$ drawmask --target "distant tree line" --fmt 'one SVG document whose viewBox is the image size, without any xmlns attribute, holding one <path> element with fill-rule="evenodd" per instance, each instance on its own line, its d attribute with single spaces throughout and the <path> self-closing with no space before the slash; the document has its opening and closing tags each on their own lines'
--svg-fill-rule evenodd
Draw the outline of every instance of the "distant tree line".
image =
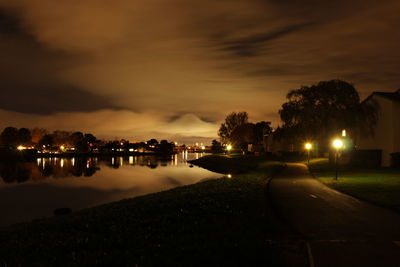
<svg viewBox="0 0 400 267">
<path fill-rule="evenodd" d="M 90 151 L 92 147 L 100 142 L 93 134 L 87 133 L 78 132 L 56 131 L 52 133 L 48 133 L 45 129 L 41 129 L 37 128 L 31 130 L 24 128 L 7 127 L 1 132 L 0 139 L 1 145 L 13 147 L 22 146 L 52 147 L 55 146 L 65 146 L 74 147 L 77 151 L 82 152 L 86 152 Z"/>
<path fill-rule="evenodd" d="M 269 122 L 263 121 L 255 123 L 250 123 L 248 120 L 248 116 L 247 112 L 232 112 L 225 117 L 225 122 L 221 124 L 218 134 L 220 138 L 222 143 L 229 144 L 233 145 L 236 148 L 247 150 L 248 144 L 250 144 L 262 146 L 265 136 L 271 133 L 272 129 Z"/>
<path fill-rule="evenodd" d="M 29 129 L 25 128 L 5 127 L 1 133 L 0 138 L 0 145 L 16 149 L 18 146 L 33 147 L 39 150 L 54 150 L 63 147 L 66 149 L 72 149 L 76 152 L 90 152 L 94 150 L 107 152 L 130 151 L 134 150 L 159 152 L 160 153 L 170 153 L 174 151 L 175 144 L 166 140 L 159 141 L 155 139 L 151 139 L 146 142 L 141 142 L 131 143 L 125 139 L 106 142 L 98 139 L 91 133 L 61 131 L 57 130 L 50 133 L 46 130 L 42 128 Z"/>
</svg>

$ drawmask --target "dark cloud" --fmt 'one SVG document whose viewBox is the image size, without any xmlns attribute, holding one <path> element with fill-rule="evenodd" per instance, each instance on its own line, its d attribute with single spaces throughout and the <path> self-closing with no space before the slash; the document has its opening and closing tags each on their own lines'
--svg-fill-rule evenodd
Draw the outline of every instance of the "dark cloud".
<svg viewBox="0 0 400 267">
<path fill-rule="evenodd" d="M 225 41 L 220 45 L 222 46 L 221 50 L 225 51 L 229 51 L 238 56 L 250 57 L 259 56 L 267 47 L 269 42 L 272 42 L 278 39 L 291 33 L 298 32 L 302 30 L 306 27 L 312 25 L 312 23 L 301 23 L 303 24 L 288 25 L 273 31 L 265 33 L 258 34 L 234 40 Z"/>
<path fill-rule="evenodd" d="M 17 17 L 9 15 L 5 10 L 1 9 L 0 9 L 0 34 L 3 38 L 5 34 L 6 35 L 13 35 L 18 33 L 18 32 L 26 34 L 19 26 L 20 22 L 17 18 Z"/>
<path fill-rule="evenodd" d="M 76 86 L 70 85 L 58 78 L 55 69 L 60 67 L 59 61 L 74 56 L 61 51 L 52 51 L 42 44 L 36 41 L 31 34 L 21 27 L 21 22 L 14 16 L 5 12 L 4 10 L 0 10 L 0 35 L 1 39 L 0 48 L 0 89 L 1 93 L 0 104 L 0 108 L 21 112 L 43 114 L 70 111 L 88 111 L 105 108 L 116 108 L 108 99 L 83 90 Z"/>
<path fill-rule="evenodd" d="M 71 86 L 70 87 L 58 85 L 51 87 L 44 86 L 36 88 L 28 84 L 25 85 L 21 84 L 8 84 L 2 83 L 0 87 L 1 94 L 0 103 L 1 108 L 14 111 L 26 113 L 45 114 L 59 112 L 90 111 L 107 108 L 113 108 L 108 99 L 100 96 L 93 95 L 92 93 L 84 91 L 78 88 Z"/>
</svg>

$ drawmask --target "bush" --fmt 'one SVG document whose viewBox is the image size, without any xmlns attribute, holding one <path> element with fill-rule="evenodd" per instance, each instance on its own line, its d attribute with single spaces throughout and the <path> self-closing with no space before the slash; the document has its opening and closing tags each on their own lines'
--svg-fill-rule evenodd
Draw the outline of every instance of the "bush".
<svg viewBox="0 0 400 267">
<path fill-rule="evenodd" d="M 400 152 L 395 152 L 397 153 L 393 153 L 389 154 L 391 155 L 391 165 L 394 167 L 400 167 Z"/>
<path fill-rule="evenodd" d="M 350 152 L 350 164 L 354 166 L 366 167 L 370 168 L 377 167 L 381 167 L 382 159 L 382 150 L 354 150 Z"/>
</svg>

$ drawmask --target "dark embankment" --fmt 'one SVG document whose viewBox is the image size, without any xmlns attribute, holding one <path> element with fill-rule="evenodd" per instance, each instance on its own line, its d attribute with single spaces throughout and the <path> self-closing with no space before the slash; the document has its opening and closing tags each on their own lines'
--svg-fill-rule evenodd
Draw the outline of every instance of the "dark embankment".
<svg viewBox="0 0 400 267">
<path fill-rule="evenodd" d="M 0 230 L 0 262 L 6 266 L 69 266 L 73 265 L 88 266 L 96 265 L 113 266 L 229 266 L 274 265 L 275 256 L 267 240 L 272 239 L 278 228 L 273 222 L 269 214 L 265 193 L 265 179 L 281 165 L 277 163 L 267 163 L 260 159 L 244 160 L 242 165 L 237 159 L 221 158 L 210 161 L 210 166 L 219 161 L 218 168 L 233 173 L 248 171 L 247 173 L 182 187 L 167 191 L 112 203 L 70 214 L 4 228 Z"/>
<path fill-rule="evenodd" d="M 250 156 L 241 156 L 219 155 L 208 155 L 195 160 L 189 161 L 190 163 L 209 170 L 215 172 L 226 174 L 236 174 L 245 173 L 253 171 L 257 171 L 263 164 L 267 164 L 268 160 L 266 157 Z"/>
</svg>

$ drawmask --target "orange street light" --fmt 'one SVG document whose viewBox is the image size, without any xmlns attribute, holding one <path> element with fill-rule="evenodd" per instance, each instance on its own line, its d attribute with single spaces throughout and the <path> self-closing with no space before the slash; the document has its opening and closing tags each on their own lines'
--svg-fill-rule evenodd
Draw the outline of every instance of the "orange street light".
<svg viewBox="0 0 400 267">
<path fill-rule="evenodd" d="M 343 149 L 343 141 L 340 139 L 335 139 L 334 141 L 333 139 L 332 145 L 335 149 L 335 176 L 334 180 L 337 180 L 338 178 L 338 171 L 339 151 L 342 147 Z"/>
<path fill-rule="evenodd" d="M 230 152 L 228 151 L 232 150 L 232 145 L 228 144 L 230 145 L 227 145 L 227 151 Z"/>
<path fill-rule="evenodd" d="M 308 165 L 310 161 L 310 151 L 312 148 L 312 144 L 308 142 L 305 144 L 305 148 L 307 151 L 307 153 Z"/>
</svg>

